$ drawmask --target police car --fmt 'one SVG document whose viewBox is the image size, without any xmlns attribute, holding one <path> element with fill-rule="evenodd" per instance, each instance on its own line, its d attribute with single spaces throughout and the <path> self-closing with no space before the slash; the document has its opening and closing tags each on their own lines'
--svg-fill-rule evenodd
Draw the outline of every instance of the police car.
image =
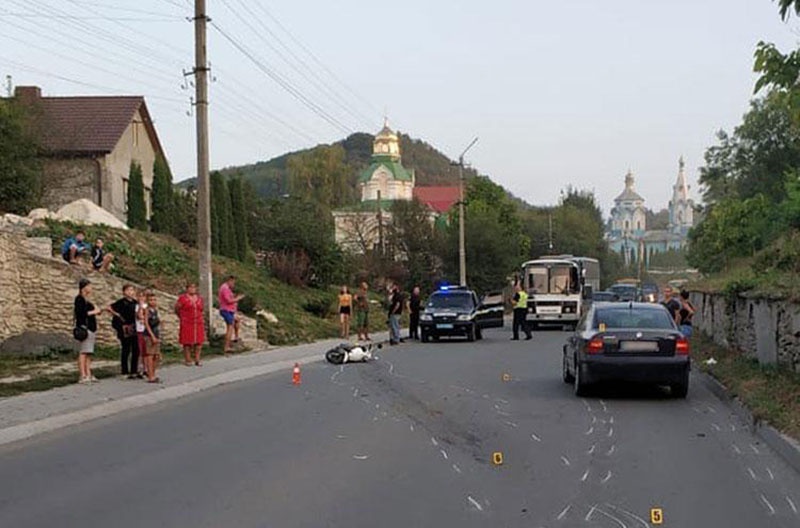
<svg viewBox="0 0 800 528">
<path fill-rule="evenodd" d="M 452 286 L 443 286 L 431 295 L 420 317 L 420 335 L 422 342 L 427 342 L 432 339 L 437 340 L 441 337 L 466 337 L 468 341 L 474 341 L 482 338 L 482 328 L 503 327 L 503 301 L 502 294 L 487 294 L 481 302 L 475 292 L 466 287 Z"/>
</svg>

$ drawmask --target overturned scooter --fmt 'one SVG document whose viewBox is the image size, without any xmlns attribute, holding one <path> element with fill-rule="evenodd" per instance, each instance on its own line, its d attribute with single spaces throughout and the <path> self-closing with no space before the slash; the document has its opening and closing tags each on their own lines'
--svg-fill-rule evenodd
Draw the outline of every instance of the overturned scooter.
<svg viewBox="0 0 800 528">
<path fill-rule="evenodd" d="M 334 348 L 326 352 L 326 360 L 331 363 L 336 364 L 340 364 L 356 362 L 365 362 L 373 359 L 373 350 L 382 348 L 382 344 L 361 344 L 343 343 L 338 345 Z"/>
</svg>

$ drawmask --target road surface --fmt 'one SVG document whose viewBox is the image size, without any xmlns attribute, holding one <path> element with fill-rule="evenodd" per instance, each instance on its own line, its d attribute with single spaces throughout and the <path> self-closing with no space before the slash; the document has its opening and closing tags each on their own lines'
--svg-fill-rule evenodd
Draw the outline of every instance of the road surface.
<svg viewBox="0 0 800 528">
<path fill-rule="evenodd" d="M 302 386 L 292 386 L 287 371 L 209 391 L 200 395 L 125 413 L 0 449 L 0 527 L 102 526 L 281 527 L 362 527 L 486 526 L 643 528 L 650 525 L 651 508 L 661 508 L 664 527 L 800 527 L 800 477 L 745 429 L 745 425 L 695 379 L 687 400 L 670 400 L 667 390 L 630 387 L 603 388 L 588 398 L 576 398 L 560 378 L 560 350 L 566 334 L 557 331 L 536 333 L 533 341 L 509 342 L 509 332 L 496 330 L 479 342 L 409 343 L 381 350 L 373 363 L 338 366 L 318 363 L 304 367 Z M 495 452 L 502 454 L 502 465 L 494 465 Z"/>
</svg>

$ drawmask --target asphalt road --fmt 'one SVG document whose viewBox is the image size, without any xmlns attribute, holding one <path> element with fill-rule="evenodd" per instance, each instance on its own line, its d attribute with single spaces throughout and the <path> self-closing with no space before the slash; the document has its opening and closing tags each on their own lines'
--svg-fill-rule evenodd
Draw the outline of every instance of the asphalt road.
<svg viewBox="0 0 800 528">
<path fill-rule="evenodd" d="M 410 343 L 381 350 L 376 362 L 338 367 L 320 363 L 304 367 L 301 387 L 291 386 L 288 371 L 229 386 L 178 401 L 134 411 L 0 449 L 0 527 L 98 526 L 287 527 L 367 527 L 486 526 L 643 528 L 650 525 L 650 508 L 662 508 L 665 527 L 800 527 L 800 477 L 755 438 L 725 406 L 693 379 L 688 400 L 671 400 L 666 389 L 607 386 L 588 398 L 576 398 L 560 378 L 560 350 L 566 333 L 538 332 L 533 341 L 510 342 L 508 330 L 487 332 L 483 342 Z M 493 465 L 493 452 L 502 452 L 503 465 Z"/>
</svg>

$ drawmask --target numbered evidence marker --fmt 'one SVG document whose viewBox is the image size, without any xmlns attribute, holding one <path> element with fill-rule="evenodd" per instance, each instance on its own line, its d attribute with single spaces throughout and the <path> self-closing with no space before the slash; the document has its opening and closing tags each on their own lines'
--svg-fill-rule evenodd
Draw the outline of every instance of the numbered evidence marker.
<svg viewBox="0 0 800 528">
<path fill-rule="evenodd" d="M 502 376 L 502 381 L 507 382 L 511 381 L 511 375 L 507 373 L 503 373 Z"/>
<path fill-rule="evenodd" d="M 663 525 L 663 512 L 661 508 L 652 508 L 650 512 L 650 520 L 653 525 Z"/>
<path fill-rule="evenodd" d="M 606 324 L 604 323 L 600 323 L 599 326 L 599 331 L 601 332 L 605 332 L 606 330 Z"/>
<path fill-rule="evenodd" d="M 494 452 L 493 455 L 493 463 L 498 466 L 503 464 L 503 456 L 502 452 Z"/>
</svg>

